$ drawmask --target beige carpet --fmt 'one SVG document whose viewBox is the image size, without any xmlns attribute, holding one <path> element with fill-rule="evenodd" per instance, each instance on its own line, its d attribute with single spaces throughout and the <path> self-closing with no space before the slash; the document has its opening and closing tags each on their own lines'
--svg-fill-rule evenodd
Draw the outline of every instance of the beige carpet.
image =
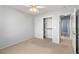
<svg viewBox="0 0 79 59">
<path fill-rule="evenodd" d="M 23 42 L 10 47 L 0 50 L 0 53 L 3 54 L 16 54 L 14 53 L 19 54 L 72 54 L 73 53 L 72 46 L 67 44 L 66 46 L 66 44 L 64 45 L 62 44 L 63 42 L 60 44 L 56 44 L 51 42 L 53 41 L 46 39 L 43 40 L 39 39 L 29 39 L 31 40 L 27 40 Z"/>
</svg>

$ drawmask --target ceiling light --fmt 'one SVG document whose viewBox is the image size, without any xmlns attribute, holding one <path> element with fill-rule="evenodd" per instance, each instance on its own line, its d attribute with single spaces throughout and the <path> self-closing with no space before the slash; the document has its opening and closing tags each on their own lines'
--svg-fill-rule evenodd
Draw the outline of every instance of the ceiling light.
<svg viewBox="0 0 79 59">
<path fill-rule="evenodd" d="M 39 11 L 35 5 L 31 5 L 33 6 L 30 8 L 30 11 L 37 13 L 39 13 Z"/>
</svg>

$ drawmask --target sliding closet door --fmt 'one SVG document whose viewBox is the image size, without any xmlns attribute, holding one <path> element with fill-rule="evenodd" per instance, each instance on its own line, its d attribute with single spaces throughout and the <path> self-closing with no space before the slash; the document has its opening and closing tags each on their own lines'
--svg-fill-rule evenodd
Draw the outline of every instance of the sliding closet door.
<svg viewBox="0 0 79 59">
<path fill-rule="evenodd" d="M 52 18 L 50 17 L 46 18 L 44 18 L 44 38 L 51 39 L 52 39 Z"/>
<path fill-rule="evenodd" d="M 52 18 L 47 18 L 45 22 L 46 26 L 45 25 L 45 29 L 46 35 L 45 33 L 46 37 L 46 38 L 50 38 L 51 40 L 52 36 Z"/>
</svg>

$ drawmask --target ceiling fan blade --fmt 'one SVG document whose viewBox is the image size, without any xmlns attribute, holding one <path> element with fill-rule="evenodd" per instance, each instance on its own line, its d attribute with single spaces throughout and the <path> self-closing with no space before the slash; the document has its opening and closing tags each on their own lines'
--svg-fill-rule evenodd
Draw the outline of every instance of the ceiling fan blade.
<svg viewBox="0 0 79 59">
<path fill-rule="evenodd" d="M 36 8 L 45 8 L 45 6 L 40 5 L 36 5 Z M 32 7 L 32 5 L 24 5 L 27 7 Z"/>
<path fill-rule="evenodd" d="M 25 7 L 33 7 L 30 5 L 25 5 Z"/>
<path fill-rule="evenodd" d="M 37 8 L 45 8 L 45 6 L 37 6 Z"/>
</svg>

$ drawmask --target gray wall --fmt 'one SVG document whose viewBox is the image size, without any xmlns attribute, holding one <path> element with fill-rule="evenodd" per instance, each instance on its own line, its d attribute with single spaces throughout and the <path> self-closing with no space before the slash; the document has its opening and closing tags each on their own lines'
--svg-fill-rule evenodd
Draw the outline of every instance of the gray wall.
<svg viewBox="0 0 79 59">
<path fill-rule="evenodd" d="M 4 48 L 17 43 L 28 39 L 33 38 L 33 33 L 34 35 L 33 31 L 34 33 L 33 28 L 34 28 L 33 25 L 34 24 L 33 21 L 33 16 L 29 15 L 26 14 L 22 12 L 12 8 L 8 6 L 0 6 L 0 48 Z"/>
</svg>

